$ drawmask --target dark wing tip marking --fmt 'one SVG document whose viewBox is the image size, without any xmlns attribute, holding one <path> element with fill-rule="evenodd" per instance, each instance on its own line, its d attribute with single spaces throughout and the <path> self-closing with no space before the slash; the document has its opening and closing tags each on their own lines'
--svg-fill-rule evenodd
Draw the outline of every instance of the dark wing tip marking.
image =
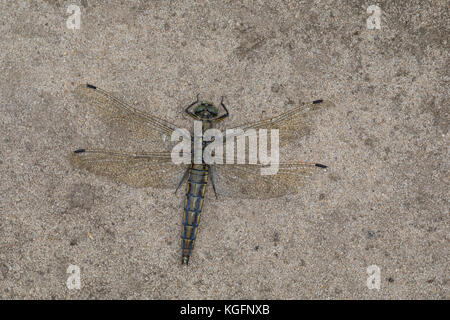
<svg viewBox="0 0 450 320">
<path fill-rule="evenodd" d="M 97 89 L 97 87 L 93 85 L 89 84 L 86 84 L 86 87 L 89 88 L 93 89 Z"/>
<path fill-rule="evenodd" d="M 316 163 L 315 166 L 322 168 L 327 168 L 327 166 L 322 164 Z"/>
<path fill-rule="evenodd" d="M 77 149 L 79 150 L 75 150 L 74 153 L 81 153 L 85 152 L 85 149 Z"/>
<path fill-rule="evenodd" d="M 311 103 L 315 104 L 318 104 L 323 102 L 323 99 L 318 99 L 320 100 L 316 100 Z"/>
</svg>

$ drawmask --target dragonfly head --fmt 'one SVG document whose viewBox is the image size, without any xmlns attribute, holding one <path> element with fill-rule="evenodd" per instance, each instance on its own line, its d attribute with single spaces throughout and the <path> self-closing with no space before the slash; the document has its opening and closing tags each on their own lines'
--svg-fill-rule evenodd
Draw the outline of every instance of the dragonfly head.
<svg viewBox="0 0 450 320">
<path fill-rule="evenodd" d="M 185 111 L 187 114 L 197 120 L 213 122 L 217 122 L 222 120 L 228 117 L 229 115 L 228 111 L 223 103 L 223 96 L 219 105 L 224 109 L 225 113 L 219 116 L 219 109 L 210 102 L 204 101 L 199 102 L 198 97 L 200 95 L 197 95 L 197 100 L 186 108 Z M 194 108 L 192 113 L 191 108 Z"/>
<path fill-rule="evenodd" d="M 213 119 L 217 117 L 218 115 L 218 110 L 212 103 L 204 101 L 202 101 L 199 105 L 195 107 L 194 112 L 194 114 L 198 117 L 202 119 Z"/>
</svg>

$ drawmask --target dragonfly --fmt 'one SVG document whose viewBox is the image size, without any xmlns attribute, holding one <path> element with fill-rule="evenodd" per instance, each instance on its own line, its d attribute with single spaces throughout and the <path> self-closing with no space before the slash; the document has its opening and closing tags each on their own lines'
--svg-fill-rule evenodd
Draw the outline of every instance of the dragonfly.
<svg viewBox="0 0 450 320">
<path fill-rule="evenodd" d="M 130 134 L 132 139 L 147 139 L 152 142 L 157 141 L 157 145 L 149 143 L 145 152 L 130 153 L 117 149 L 78 149 L 70 153 L 69 162 L 76 168 L 86 170 L 100 176 L 104 176 L 133 187 L 149 187 L 159 189 L 171 189 L 177 191 L 181 185 L 186 184 L 184 211 L 182 223 L 181 248 L 181 263 L 187 265 L 192 254 L 196 239 L 207 186 L 211 185 L 216 197 L 227 197 L 235 199 L 270 199 L 298 192 L 309 178 L 314 174 L 326 170 L 327 166 L 319 163 L 298 161 L 277 163 L 279 171 L 273 175 L 261 175 L 261 170 L 265 165 L 261 163 L 237 163 L 209 164 L 204 161 L 192 161 L 187 164 L 175 164 L 171 155 L 174 144 L 169 138 L 177 128 L 173 123 L 162 118 L 140 110 L 130 105 L 108 92 L 90 84 L 83 84 L 76 87 L 74 94 L 90 105 L 90 109 L 107 124 L 119 127 L 118 131 Z M 279 145 L 284 146 L 288 143 L 299 139 L 307 133 L 314 114 L 333 106 L 332 102 L 320 99 L 294 107 L 274 117 L 241 125 L 233 128 L 242 130 L 255 129 L 277 129 L 279 134 Z M 201 121 L 203 133 L 228 117 L 229 113 L 221 97 L 220 108 L 208 101 L 200 101 L 197 94 L 197 99 L 186 107 L 185 113 L 197 121 Z M 212 141 L 203 141 L 203 150 Z M 250 156 L 247 148 L 245 158 Z"/>
</svg>

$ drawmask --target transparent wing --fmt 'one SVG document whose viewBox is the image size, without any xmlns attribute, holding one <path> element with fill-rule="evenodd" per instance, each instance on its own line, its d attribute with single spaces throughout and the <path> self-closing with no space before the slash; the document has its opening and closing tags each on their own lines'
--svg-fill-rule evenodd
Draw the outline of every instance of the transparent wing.
<svg viewBox="0 0 450 320">
<path fill-rule="evenodd" d="M 230 164 L 216 165 L 212 166 L 212 176 L 218 197 L 231 197 L 247 199 L 267 199 L 274 198 L 298 192 L 300 187 L 304 186 L 305 182 L 314 174 L 326 171 L 327 166 L 316 163 L 310 163 L 299 162 L 295 163 L 280 163 L 278 172 L 274 175 L 261 175 L 261 169 L 266 166 L 258 164 L 253 165 L 249 164 Z"/>
<path fill-rule="evenodd" d="M 239 129 L 246 131 L 250 129 L 255 129 L 255 134 L 258 134 L 258 129 L 279 129 L 279 145 L 283 146 L 290 142 L 300 139 L 301 137 L 309 134 L 311 126 L 315 117 L 324 110 L 334 106 L 332 102 L 324 100 L 316 100 L 310 103 L 306 103 L 282 113 L 272 118 L 246 124 L 233 128 L 234 130 Z M 232 134 L 230 135 L 226 135 L 226 138 L 231 138 L 237 136 Z"/>
<path fill-rule="evenodd" d="M 158 143 L 157 147 L 162 147 L 162 150 L 170 150 L 172 146 L 170 140 L 172 132 L 176 129 L 176 126 L 167 121 L 134 108 L 107 92 L 99 88 L 89 84 L 84 84 L 76 87 L 74 94 L 90 103 L 98 116 L 111 126 L 117 126 L 121 129 L 119 134 L 127 134 L 142 139 Z"/>
<path fill-rule="evenodd" d="M 169 152 L 162 152 L 133 154 L 104 150 L 89 150 L 81 149 L 71 153 L 69 159 L 71 164 L 75 167 L 81 169 L 85 169 L 93 173 L 101 176 L 105 176 L 134 187 L 149 187 L 167 189 L 175 188 L 182 178 L 187 166 L 174 164 Z"/>
<path fill-rule="evenodd" d="M 257 199 L 268 199 L 298 192 L 301 187 L 315 174 L 326 171 L 326 166 L 316 163 L 297 162 L 293 163 L 278 163 L 278 172 L 274 175 L 262 175 L 260 170 L 266 166 L 259 164 L 237 164 L 238 160 L 248 163 L 250 150 L 246 148 L 242 154 L 234 154 L 234 164 L 227 164 L 225 157 L 222 165 L 214 165 L 212 175 L 218 196 Z M 329 101 L 317 100 L 310 103 L 300 105 L 272 118 L 250 123 L 233 128 L 242 130 L 225 136 L 225 140 L 230 139 L 235 139 L 240 136 L 242 131 L 250 139 L 259 133 L 258 129 L 268 129 L 268 141 L 270 141 L 270 129 L 279 129 L 279 145 L 283 146 L 308 134 L 316 116 L 324 110 L 335 105 Z M 248 129 L 254 129 L 253 133 Z M 226 151 L 226 145 L 222 148 Z"/>
</svg>

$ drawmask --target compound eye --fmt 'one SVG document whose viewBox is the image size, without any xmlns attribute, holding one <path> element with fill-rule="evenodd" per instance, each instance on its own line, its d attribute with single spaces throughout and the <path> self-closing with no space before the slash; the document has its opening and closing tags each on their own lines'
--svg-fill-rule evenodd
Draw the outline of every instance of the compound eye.
<svg viewBox="0 0 450 320">
<path fill-rule="evenodd" d="M 205 107 L 203 105 L 199 105 L 201 106 L 196 107 L 194 111 L 195 113 L 199 113 L 205 110 Z"/>
<path fill-rule="evenodd" d="M 208 112 L 216 116 L 218 113 L 217 108 L 213 107 L 215 106 L 209 105 L 207 111 L 208 109 Z"/>
</svg>

